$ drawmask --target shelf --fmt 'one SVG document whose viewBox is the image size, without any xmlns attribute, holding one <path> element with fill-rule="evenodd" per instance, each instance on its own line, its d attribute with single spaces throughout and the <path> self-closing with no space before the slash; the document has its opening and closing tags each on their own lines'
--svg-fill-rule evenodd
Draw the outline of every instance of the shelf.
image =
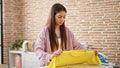
<svg viewBox="0 0 120 68">
<path fill-rule="evenodd" d="M 22 53 L 22 51 L 16 50 L 12 50 L 8 52 L 11 53 L 18 53 L 16 54 L 21 53 Z"/>
</svg>

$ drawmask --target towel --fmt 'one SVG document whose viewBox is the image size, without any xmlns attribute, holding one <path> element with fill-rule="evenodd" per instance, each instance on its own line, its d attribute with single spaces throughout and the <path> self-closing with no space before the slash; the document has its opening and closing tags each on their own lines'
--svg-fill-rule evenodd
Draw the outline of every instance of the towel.
<svg viewBox="0 0 120 68">
<path fill-rule="evenodd" d="M 48 64 L 48 68 L 56 68 L 57 66 L 61 66 L 73 64 L 87 63 L 88 64 L 100 65 L 101 63 L 100 58 L 99 60 L 98 56 L 95 55 L 94 51 L 90 50 L 72 50 L 70 51 L 64 51 L 61 53 L 62 54 L 58 56 L 53 58 L 49 65 Z"/>
</svg>

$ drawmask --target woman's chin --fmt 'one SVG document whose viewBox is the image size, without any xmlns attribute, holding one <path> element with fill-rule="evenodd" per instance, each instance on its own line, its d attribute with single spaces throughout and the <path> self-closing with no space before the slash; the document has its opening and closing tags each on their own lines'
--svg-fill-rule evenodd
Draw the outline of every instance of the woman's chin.
<svg viewBox="0 0 120 68">
<path fill-rule="evenodd" d="M 58 24 L 61 26 L 63 23 Z"/>
</svg>

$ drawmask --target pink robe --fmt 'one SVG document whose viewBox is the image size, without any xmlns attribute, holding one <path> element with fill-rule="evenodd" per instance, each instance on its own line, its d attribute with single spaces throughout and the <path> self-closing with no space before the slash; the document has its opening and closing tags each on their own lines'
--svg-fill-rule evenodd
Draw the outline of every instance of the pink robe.
<svg viewBox="0 0 120 68">
<path fill-rule="evenodd" d="M 48 29 L 46 26 L 39 34 L 35 42 L 35 46 L 34 44 L 36 55 L 38 58 L 40 63 L 40 67 L 45 66 L 47 62 L 50 62 L 50 58 L 52 53 L 50 46 L 49 34 Z M 67 42 L 66 48 L 68 48 L 65 50 L 77 50 L 80 49 L 78 50 L 87 49 L 85 47 L 78 42 L 76 40 L 74 37 L 73 33 L 66 27 L 65 30 L 66 28 Z"/>
</svg>

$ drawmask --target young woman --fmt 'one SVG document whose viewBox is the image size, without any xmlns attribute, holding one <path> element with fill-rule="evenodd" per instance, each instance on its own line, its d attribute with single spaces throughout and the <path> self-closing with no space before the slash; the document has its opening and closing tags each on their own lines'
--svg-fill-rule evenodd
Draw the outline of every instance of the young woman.
<svg viewBox="0 0 120 68">
<path fill-rule="evenodd" d="M 35 51 L 38 58 L 40 62 L 40 66 L 47 66 L 53 57 L 58 56 L 62 53 L 62 51 L 74 50 L 79 49 L 79 50 L 83 49 L 87 49 L 85 47 L 75 40 L 73 33 L 65 26 L 65 19 L 67 11 L 65 7 L 61 4 L 60 3 L 56 3 L 52 6 L 49 18 L 47 22 L 47 25 L 45 27 L 40 33 L 37 38 L 35 42 Z"/>
</svg>

